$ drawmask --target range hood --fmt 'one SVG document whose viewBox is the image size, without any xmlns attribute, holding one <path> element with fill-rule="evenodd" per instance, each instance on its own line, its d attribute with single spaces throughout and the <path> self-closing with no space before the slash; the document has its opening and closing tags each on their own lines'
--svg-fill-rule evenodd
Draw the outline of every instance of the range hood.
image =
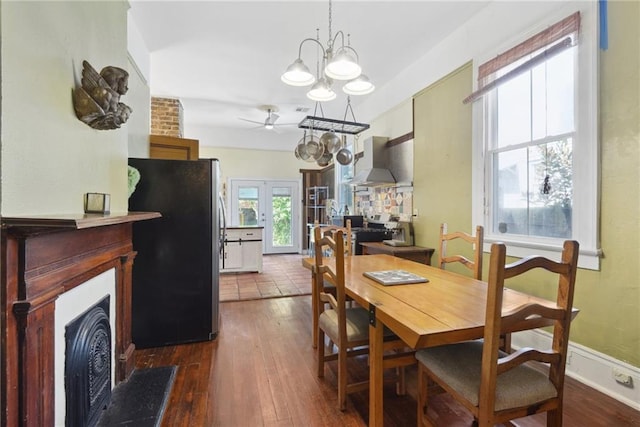
<svg viewBox="0 0 640 427">
<path fill-rule="evenodd" d="M 349 184 L 355 186 L 365 186 L 370 187 L 390 185 L 396 185 L 396 180 L 391 172 L 387 167 L 387 162 L 386 143 L 389 139 L 385 137 L 374 137 L 366 138 L 363 142 L 363 157 L 359 159 L 356 165 L 356 174 Z"/>
</svg>

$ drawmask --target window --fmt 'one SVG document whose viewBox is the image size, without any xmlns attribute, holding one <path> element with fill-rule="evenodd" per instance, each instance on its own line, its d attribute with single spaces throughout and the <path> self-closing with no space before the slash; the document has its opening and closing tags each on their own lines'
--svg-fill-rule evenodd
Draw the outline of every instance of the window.
<svg viewBox="0 0 640 427">
<path fill-rule="evenodd" d="M 491 219 L 488 229 L 498 234 L 565 238 L 572 238 L 572 154 L 575 135 L 574 104 L 574 63 L 577 47 L 574 46 L 500 86 L 488 95 L 488 112 L 487 165 L 492 186 L 489 192 Z"/>
<path fill-rule="evenodd" d="M 474 222 L 485 226 L 487 246 L 496 241 L 505 241 L 512 256 L 526 256 L 534 252 L 557 258 L 565 239 L 576 239 L 581 245 L 580 267 L 599 269 L 597 215 L 599 166 L 597 154 L 597 83 L 596 12 L 590 9 L 577 12 L 548 26 L 505 52 L 481 64 L 477 69 L 479 89 L 466 100 L 479 100 L 473 104 L 474 124 Z"/>
</svg>

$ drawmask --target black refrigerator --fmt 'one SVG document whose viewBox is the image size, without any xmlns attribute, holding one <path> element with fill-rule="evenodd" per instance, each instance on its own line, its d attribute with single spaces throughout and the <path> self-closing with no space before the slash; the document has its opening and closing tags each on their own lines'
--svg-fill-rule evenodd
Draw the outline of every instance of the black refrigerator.
<svg viewBox="0 0 640 427">
<path fill-rule="evenodd" d="M 152 220 L 133 223 L 133 245 L 137 255 L 134 260 L 132 276 L 132 339 L 137 348 L 147 348 L 215 339 L 219 331 L 219 253 L 224 232 L 224 207 L 220 192 L 220 168 L 218 159 L 182 160 L 170 160 L 129 158 L 129 165 L 137 169 L 141 176 L 135 190 L 129 199 L 129 211 L 159 211 L 163 217 Z"/>
</svg>

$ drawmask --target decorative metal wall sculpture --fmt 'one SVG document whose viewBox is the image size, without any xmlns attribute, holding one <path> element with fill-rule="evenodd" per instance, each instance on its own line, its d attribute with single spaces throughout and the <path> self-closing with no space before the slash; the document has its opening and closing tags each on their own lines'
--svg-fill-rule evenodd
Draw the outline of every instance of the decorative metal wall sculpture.
<svg viewBox="0 0 640 427">
<path fill-rule="evenodd" d="M 120 97 L 128 91 L 128 71 L 117 67 L 109 66 L 103 68 L 99 74 L 87 61 L 83 61 L 83 67 L 81 85 L 73 93 L 74 108 L 78 119 L 95 129 L 106 130 L 120 128 L 122 124 L 126 122 L 132 112 L 131 108 L 120 101 Z"/>
</svg>

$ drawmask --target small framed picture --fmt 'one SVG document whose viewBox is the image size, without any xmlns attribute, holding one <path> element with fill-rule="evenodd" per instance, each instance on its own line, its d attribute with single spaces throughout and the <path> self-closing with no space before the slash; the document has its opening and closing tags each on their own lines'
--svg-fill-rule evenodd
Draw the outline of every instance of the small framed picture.
<svg viewBox="0 0 640 427">
<path fill-rule="evenodd" d="M 110 195 L 105 193 L 85 193 L 85 205 L 84 209 L 85 213 L 100 213 L 105 214 L 109 213 L 110 209 Z"/>
</svg>

